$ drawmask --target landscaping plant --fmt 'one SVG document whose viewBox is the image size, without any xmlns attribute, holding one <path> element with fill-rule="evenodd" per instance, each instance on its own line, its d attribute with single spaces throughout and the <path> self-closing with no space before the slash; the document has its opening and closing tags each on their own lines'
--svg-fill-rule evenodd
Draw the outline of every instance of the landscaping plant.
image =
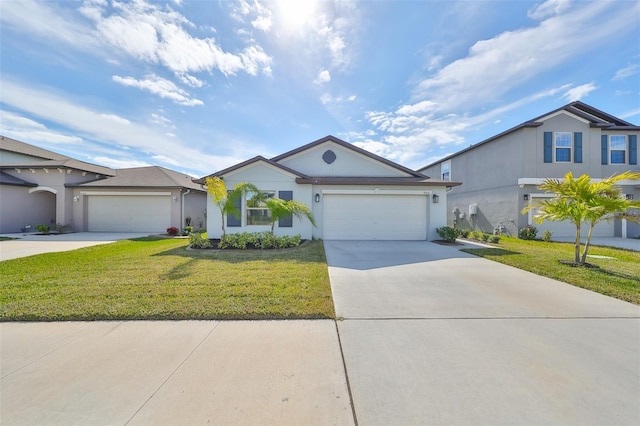
<svg viewBox="0 0 640 426">
<path fill-rule="evenodd" d="M 571 171 L 567 173 L 563 180 L 555 179 L 547 179 L 537 188 L 553 194 L 553 198 L 525 207 L 522 211 L 523 215 L 533 209 L 537 209 L 537 214 L 533 217 L 539 224 L 545 220 L 562 221 L 568 220 L 576 226 L 576 233 L 574 247 L 574 263 L 580 265 L 585 265 L 593 229 L 596 224 L 604 220 L 608 221 L 615 218 L 621 218 L 640 223 L 640 215 L 631 212 L 632 209 L 640 208 L 640 201 L 629 200 L 622 196 L 621 188 L 616 184 L 622 180 L 640 180 L 640 172 L 627 171 L 593 183 L 589 175 L 584 174 L 575 179 Z M 588 228 L 586 242 L 581 255 L 581 234 L 583 222 Z"/>
<path fill-rule="evenodd" d="M 225 225 L 225 215 L 230 214 L 236 217 L 240 217 L 240 212 L 235 206 L 235 202 L 248 193 L 261 193 L 255 185 L 248 183 L 239 183 L 231 190 L 227 190 L 224 181 L 215 175 L 214 177 L 207 177 L 205 180 L 207 191 L 211 198 L 213 203 L 219 208 L 221 216 L 221 239 L 225 236 L 226 232 Z"/>
</svg>

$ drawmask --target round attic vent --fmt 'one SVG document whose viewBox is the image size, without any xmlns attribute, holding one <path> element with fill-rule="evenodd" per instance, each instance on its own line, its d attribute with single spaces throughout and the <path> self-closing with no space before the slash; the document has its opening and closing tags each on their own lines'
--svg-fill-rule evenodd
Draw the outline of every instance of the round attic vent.
<svg viewBox="0 0 640 426">
<path fill-rule="evenodd" d="M 327 150 L 323 155 L 322 157 L 324 161 L 328 164 L 330 164 L 334 162 L 336 158 L 336 154 L 331 150 Z"/>
</svg>

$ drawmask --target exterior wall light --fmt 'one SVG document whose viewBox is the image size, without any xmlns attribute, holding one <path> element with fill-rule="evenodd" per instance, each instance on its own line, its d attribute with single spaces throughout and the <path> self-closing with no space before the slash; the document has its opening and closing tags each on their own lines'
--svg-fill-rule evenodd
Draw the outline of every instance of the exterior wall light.
<svg viewBox="0 0 640 426">
<path fill-rule="evenodd" d="M 434 204 L 439 203 L 439 195 L 435 194 L 433 194 L 432 199 L 432 200 Z"/>
<path fill-rule="evenodd" d="M 523 199 L 524 197 L 524 201 L 529 201 L 530 197 L 530 195 L 528 194 L 524 194 Z"/>
<path fill-rule="evenodd" d="M 634 195 L 632 194 L 626 194 L 626 199 L 628 200 L 632 200 L 634 199 Z"/>
<path fill-rule="evenodd" d="M 315 202 L 318 203 L 320 202 L 320 195 L 321 194 L 317 193 L 315 195 Z"/>
</svg>

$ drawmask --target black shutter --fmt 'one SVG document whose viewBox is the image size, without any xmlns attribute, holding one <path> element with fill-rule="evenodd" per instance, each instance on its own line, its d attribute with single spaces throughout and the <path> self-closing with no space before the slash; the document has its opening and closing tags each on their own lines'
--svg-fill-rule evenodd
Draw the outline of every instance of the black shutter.
<svg viewBox="0 0 640 426">
<path fill-rule="evenodd" d="M 291 214 L 287 216 L 279 219 L 278 226 L 281 227 L 292 227 L 293 225 L 293 218 Z M 278 195 L 278 199 L 279 198 L 285 201 L 289 201 L 293 199 L 293 191 L 279 191 Z"/>
</svg>

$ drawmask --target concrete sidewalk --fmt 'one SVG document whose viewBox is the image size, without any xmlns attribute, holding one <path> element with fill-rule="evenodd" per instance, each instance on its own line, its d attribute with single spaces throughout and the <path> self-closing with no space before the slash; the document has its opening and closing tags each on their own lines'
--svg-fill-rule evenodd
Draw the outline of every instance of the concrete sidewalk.
<svg viewBox="0 0 640 426">
<path fill-rule="evenodd" d="M 335 323 L 330 320 L 304 321 L 260 321 L 106 322 L 0 323 L 1 349 L 0 423 L 8 425 L 31 424 L 64 425 L 193 425 L 197 424 L 242 425 L 276 424 L 281 425 L 349 425 L 354 423 Z"/>
<path fill-rule="evenodd" d="M 0 261 L 30 256 L 45 253 L 67 251 L 87 247 L 115 242 L 120 240 L 143 237 L 149 235 L 148 233 L 109 233 L 80 232 L 76 233 L 44 235 L 30 234 L 2 234 L 0 236 L 4 237 L 15 238 L 11 240 L 0 241 Z"/>
</svg>

